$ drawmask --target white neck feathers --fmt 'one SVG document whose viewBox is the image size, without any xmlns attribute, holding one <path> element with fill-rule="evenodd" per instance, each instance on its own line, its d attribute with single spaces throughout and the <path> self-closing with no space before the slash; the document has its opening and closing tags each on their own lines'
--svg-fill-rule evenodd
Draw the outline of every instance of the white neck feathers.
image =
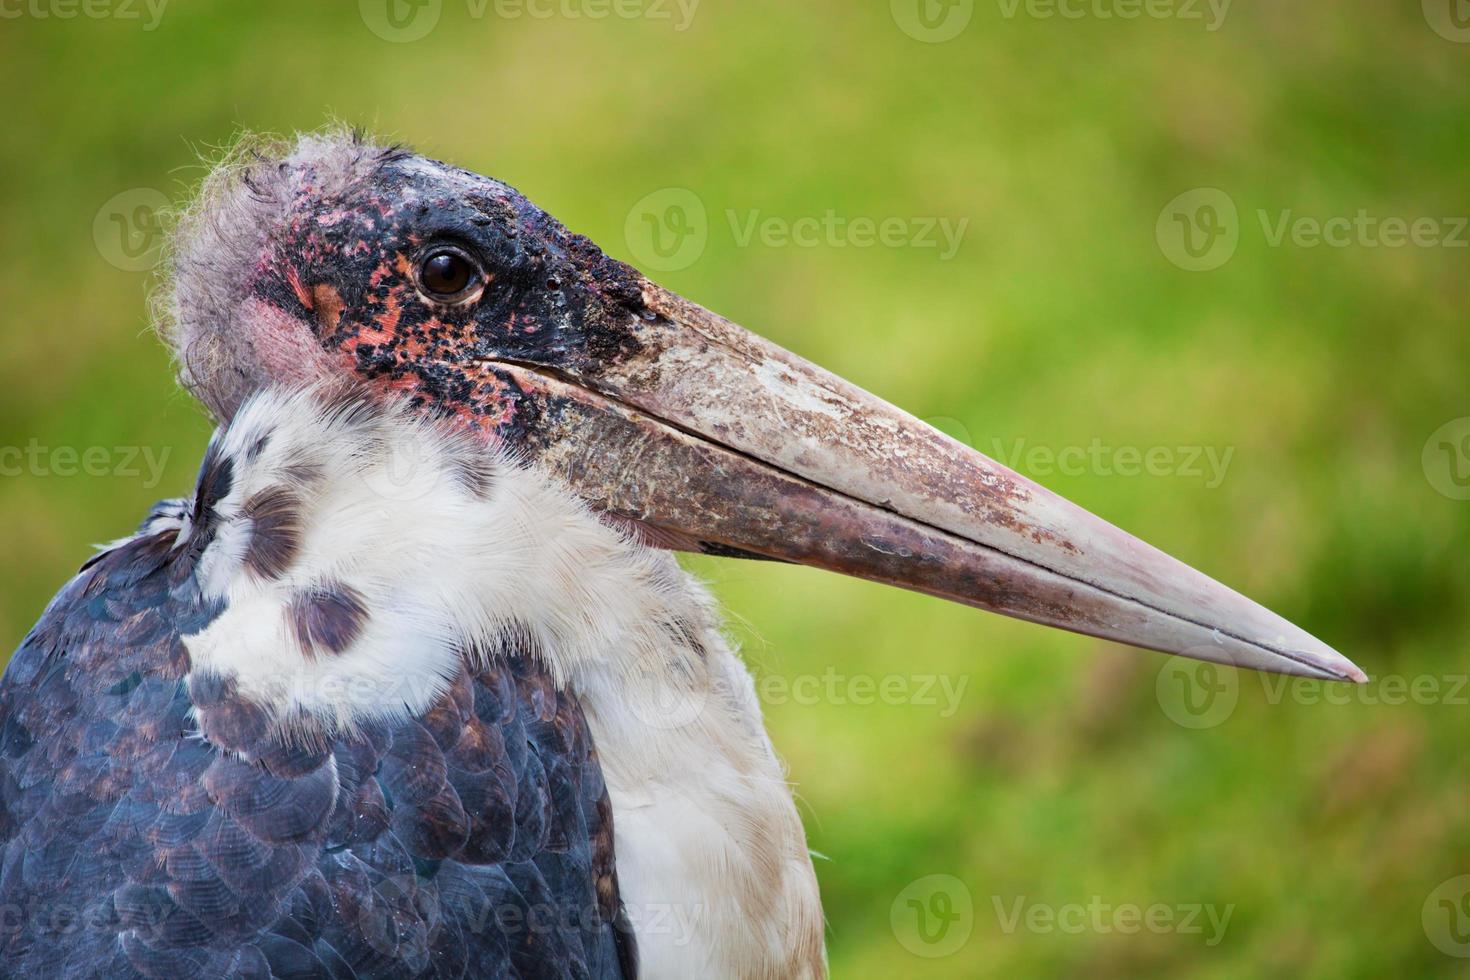
<svg viewBox="0 0 1470 980">
<path fill-rule="evenodd" d="M 764 730 L 750 678 L 720 631 L 709 594 L 666 554 L 632 543 L 550 479 L 465 435 L 425 421 L 405 406 L 381 408 L 349 393 L 269 392 L 250 401 L 212 444 L 203 479 L 226 474 L 199 572 L 206 592 L 226 603 L 222 615 L 187 643 L 195 670 L 222 674 L 284 726 L 333 730 L 424 713 L 441 695 L 465 656 L 495 657 L 509 635 L 528 640 L 560 685 L 577 693 L 589 722 L 611 794 L 622 897 L 638 937 L 644 977 L 799 978 L 823 973 L 822 922 L 814 875 L 788 784 Z M 195 532 L 186 521 L 179 546 Z"/>
</svg>

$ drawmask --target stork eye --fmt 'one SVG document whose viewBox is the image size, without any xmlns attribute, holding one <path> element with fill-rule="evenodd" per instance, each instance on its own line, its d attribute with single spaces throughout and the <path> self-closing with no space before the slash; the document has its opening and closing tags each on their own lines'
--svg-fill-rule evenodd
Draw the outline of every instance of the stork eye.
<svg viewBox="0 0 1470 980">
<path fill-rule="evenodd" d="M 475 262 L 460 249 L 439 247 L 425 255 L 418 268 L 418 278 L 421 289 L 432 299 L 442 302 L 463 299 L 484 282 L 484 277 Z"/>
</svg>

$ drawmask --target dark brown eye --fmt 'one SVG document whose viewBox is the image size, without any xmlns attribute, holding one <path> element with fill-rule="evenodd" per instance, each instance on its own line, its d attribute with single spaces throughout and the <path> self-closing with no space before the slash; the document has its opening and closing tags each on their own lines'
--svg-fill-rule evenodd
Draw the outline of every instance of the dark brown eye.
<svg viewBox="0 0 1470 980">
<path fill-rule="evenodd" d="M 478 269 L 469 257 L 457 249 L 441 248 L 429 253 L 422 261 L 419 268 L 419 281 L 422 288 L 430 297 L 439 300 L 455 300 L 463 297 L 479 284 L 482 277 Z"/>
</svg>

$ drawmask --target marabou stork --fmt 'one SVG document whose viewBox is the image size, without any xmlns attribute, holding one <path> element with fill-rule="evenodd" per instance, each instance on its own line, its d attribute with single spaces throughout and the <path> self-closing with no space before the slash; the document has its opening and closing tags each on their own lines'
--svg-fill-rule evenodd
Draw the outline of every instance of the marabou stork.
<svg viewBox="0 0 1470 980">
<path fill-rule="evenodd" d="M 844 381 L 648 281 L 495 180 L 335 132 L 241 154 L 215 171 L 177 231 L 163 326 L 186 386 L 219 422 L 192 496 L 159 504 L 135 534 L 100 551 L 58 595 L 8 665 L 0 701 L 0 974 L 22 977 L 692 977 L 789 978 L 824 974 L 823 916 L 803 830 L 746 670 L 721 631 L 708 595 L 670 556 L 679 549 L 813 565 L 1128 644 L 1269 671 L 1359 682 L 1365 675 L 1331 649 L 1272 613 Z M 677 912 L 695 925 L 688 936 L 666 925 Z"/>
</svg>

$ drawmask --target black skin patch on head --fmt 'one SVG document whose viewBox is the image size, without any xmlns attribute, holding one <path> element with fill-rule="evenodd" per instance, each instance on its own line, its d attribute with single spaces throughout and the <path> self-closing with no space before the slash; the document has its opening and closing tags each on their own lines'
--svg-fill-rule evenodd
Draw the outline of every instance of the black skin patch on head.
<svg viewBox="0 0 1470 980">
<path fill-rule="evenodd" d="M 302 532 L 299 498 L 292 490 L 282 487 L 272 487 L 257 493 L 246 502 L 243 513 L 252 521 L 252 535 L 245 557 L 245 564 L 263 578 L 272 579 L 281 577 L 290 567 L 299 552 Z"/>
<path fill-rule="evenodd" d="M 643 299 L 644 280 L 634 269 L 606 255 L 590 239 L 572 233 L 509 186 L 489 178 L 401 153 L 386 153 L 346 188 L 321 191 L 305 173 L 286 223 L 250 288 L 256 297 L 311 326 L 324 350 L 342 355 L 359 378 L 409 393 L 415 407 L 435 416 L 481 417 L 507 437 L 516 423 L 514 399 L 476 366 L 490 359 L 538 365 L 591 381 L 642 350 L 641 332 L 648 316 Z M 419 268 L 439 248 L 451 248 L 473 260 L 481 289 L 462 301 L 440 302 L 420 288 Z"/>
<path fill-rule="evenodd" d="M 347 650 L 360 634 L 369 617 L 368 611 L 362 595 L 350 586 L 329 582 L 297 595 L 291 602 L 288 615 L 303 652 L 312 657 L 321 654 L 339 655 Z"/>
</svg>

